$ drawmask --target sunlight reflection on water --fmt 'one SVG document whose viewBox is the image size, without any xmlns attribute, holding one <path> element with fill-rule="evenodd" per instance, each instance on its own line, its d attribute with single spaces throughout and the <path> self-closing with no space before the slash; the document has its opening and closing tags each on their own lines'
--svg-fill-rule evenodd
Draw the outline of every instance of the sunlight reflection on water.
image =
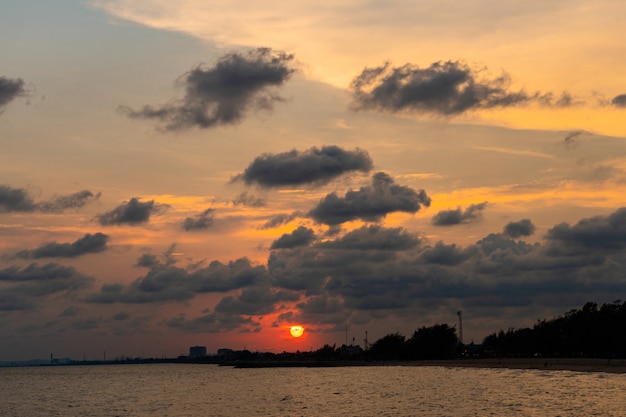
<svg viewBox="0 0 626 417">
<path fill-rule="evenodd" d="M 157 365 L 127 365 L 8 368 L 0 369 L 0 416 L 204 416 L 510 416 L 625 416 L 626 410 L 626 375 L 555 371 L 395 366 L 375 367 L 237 369 L 208 365 L 161 364 Z"/>
</svg>

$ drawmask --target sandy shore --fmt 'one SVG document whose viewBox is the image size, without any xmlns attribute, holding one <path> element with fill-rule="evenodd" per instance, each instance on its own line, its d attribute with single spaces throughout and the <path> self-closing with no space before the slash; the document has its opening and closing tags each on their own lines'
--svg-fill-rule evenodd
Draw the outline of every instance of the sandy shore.
<svg viewBox="0 0 626 417">
<path fill-rule="evenodd" d="M 562 370 L 586 372 L 626 373 L 626 359 L 615 359 L 577 358 L 480 358 L 478 359 L 457 359 L 434 361 L 419 361 L 407 363 L 411 365 L 420 366 L 468 367 L 481 368 L 531 369 L 550 370 Z"/>
</svg>

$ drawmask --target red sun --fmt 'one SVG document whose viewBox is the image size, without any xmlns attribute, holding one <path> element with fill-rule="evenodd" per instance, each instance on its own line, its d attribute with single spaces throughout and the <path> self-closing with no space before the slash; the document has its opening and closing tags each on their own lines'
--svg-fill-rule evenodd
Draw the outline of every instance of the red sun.
<svg viewBox="0 0 626 417">
<path fill-rule="evenodd" d="M 290 333 L 294 338 L 298 338 L 302 336 L 304 332 L 304 330 L 303 326 L 297 325 L 290 327 Z"/>
</svg>

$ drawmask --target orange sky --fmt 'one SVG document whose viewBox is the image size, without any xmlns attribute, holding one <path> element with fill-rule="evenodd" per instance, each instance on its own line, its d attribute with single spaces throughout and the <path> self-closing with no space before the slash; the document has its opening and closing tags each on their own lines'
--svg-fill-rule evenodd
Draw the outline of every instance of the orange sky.
<svg viewBox="0 0 626 417">
<path fill-rule="evenodd" d="M 55 356 L 99 356 L 104 345 L 110 354 L 180 355 L 197 343 L 214 352 L 219 348 L 302 351 L 345 342 L 363 345 L 366 330 L 371 342 L 393 331 L 409 336 L 418 327 L 440 323 L 456 324 L 456 311 L 464 310 L 464 339 L 477 341 L 500 328 L 527 326 L 592 301 L 607 302 L 626 297 L 623 215 L 626 168 L 626 33 L 623 29 L 626 6 L 618 0 L 507 3 L 476 0 L 463 3 L 436 0 L 394 1 L 365 5 L 360 1 L 268 2 L 129 0 L 65 0 L 54 4 L 26 2 L 4 7 L 1 22 L 0 113 L 0 326 L 6 338 L 0 349 L 0 361 Z M 296 323 L 305 326 L 304 336 L 294 340 L 287 330 Z"/>
</svg>

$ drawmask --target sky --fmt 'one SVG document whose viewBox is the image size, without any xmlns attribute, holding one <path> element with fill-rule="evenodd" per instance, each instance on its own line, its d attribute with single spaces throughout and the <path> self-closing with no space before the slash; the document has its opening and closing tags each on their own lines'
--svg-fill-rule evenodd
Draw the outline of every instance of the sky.
<svg viewBox="0 0 626 417">
<path fill-rule="evenodd" d="M 363 344 L 397 332 L 409 337 L 418 328 L 444 323 L 459 327 L 457 311 L 463 314 L 463 341 L 479 343 L 496 330 L 531 326 L 593 301 L 601 304 L 626 299 L 626 5 L 622 0 L 497 2 L 492 0 L 336 1 L 62 0 L 53 2 L 28 0 L 0 4 L 0 361 L 38 358 L 169 357 L 187 353 L 190 346 L 276 352 L 317 349 L 325 344 Z M 292 338 L 287 331 L 295 324 L 305 328 L 302 338 Z"/>
</svg>

